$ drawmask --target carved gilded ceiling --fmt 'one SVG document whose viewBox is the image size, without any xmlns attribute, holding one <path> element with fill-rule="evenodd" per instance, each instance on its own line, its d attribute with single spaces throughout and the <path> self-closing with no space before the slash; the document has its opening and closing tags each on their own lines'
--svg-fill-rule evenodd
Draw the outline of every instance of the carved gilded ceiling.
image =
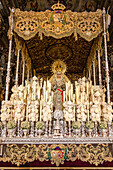
<svg viewBox="0 0 113 170">
<path fill-rule="evenodd" d="M 33 38 L 29 40 L 25 41 L 28 49 L 29 54 L 32 60 L 33 67 L 36 69 L 37 75 L 42 75 L 42 74 L 47 76 L 50 77 L 52 73 L 51 72 L 51 66 L 53 62 L 57 59 L 61 59 L 62 60 L 66 63 L 67 67 L 67 76 L 71 78 L 74 73 L 74 75 L 78 74 L 81 75 L 86 64 L 87 58 L 90 52 L 90 51 L 93 41 L 88 42 L 79 36 L 77 41 L 75 41 L 75 39 L 73 35 L 60 39 L 56 39 L 52 37 L 49 37 L 43 36 L 43 40 L 40 40 L 39 36 L 38 35 Z"/>
</svg>

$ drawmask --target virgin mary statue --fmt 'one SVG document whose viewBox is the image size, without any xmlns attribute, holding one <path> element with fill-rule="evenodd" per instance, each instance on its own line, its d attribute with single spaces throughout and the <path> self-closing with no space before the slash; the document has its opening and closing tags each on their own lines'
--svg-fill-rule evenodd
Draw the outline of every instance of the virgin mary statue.
<svg viewBox="0 0 113 170">
<path fill-rule="evenodd" d="M 65 74 L 64 74 L 66 71 L 66 65 L 63 61 L 59 60 L 58 60 L 54 62 L 52 66 L 52 72 L 54 73 L 52 77 L 50 79 L 51 85 L 52 83 L 52 88 L 54 92 L 53 101 L 54 111 L 59 110 L 61 110 L 62 112 L 63 102 L 63 91 L 65 91 L 65 86 L 66 82 L 70 81 L 69 80 Z"/>
</svg>

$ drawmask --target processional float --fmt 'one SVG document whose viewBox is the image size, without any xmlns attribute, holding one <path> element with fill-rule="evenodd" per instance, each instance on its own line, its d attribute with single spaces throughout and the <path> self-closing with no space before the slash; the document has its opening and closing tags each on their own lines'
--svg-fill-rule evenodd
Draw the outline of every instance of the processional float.
<svg viewBox="0 0 113 170">
<path fill-rule="evenodd" d="M 65 160 L 75 160 L 78 158 L 84 161 L 82 153 L 85 147 L 89 149 L 87 151 L 90 156 L 84 160 L 97 165 L 105 160 L 106 161 L 112 161 L 113 159 L 108 145 L 103 143 L 112 143 L 113 139 L 112 111 L 112 104 L 110 101 L 109 74 L 107 51 L 107 26 L 105 9 L 94 12 L 84 12 L 80 13 L 69 11 L 64 11 L 65 6 L 59 3 L 52 6 L 53 11 L 48 10 L 44 12 L 22 11 L 18 9 L 12 9 L 9 19 L 9 25 L 10 27 L 8 32 L 9 38 L 9 50 L 7 70 L 5 99 L 2 103 L 1 114 L 1 148 L 4 144 L 4 150 L 5 156 L 0 157 L 1 161 L 10 161 L 18 165 L 38 159 L 43 161 L 48 159 L 53 163 L 57 163 L 57 166 Z M 43 38 L 43 34 L 46 36 L 51 36 L 57 39 L 74 34 L 75 40 L 75 44 L 77 39 L 77 33 L 83 38 L 88 41 L 94 40 L 95 42 L 87 60 L 86 66 L 83 72 L 83 76 L 73 83 L 68 78 L 65 73 L 66 71 L 66 66 L 65 62 L 59 59 L 53 62 L 52 69 L 53 74 L 50 79 L 47 78 L 46 80 L 42 77 L 31 76 L 31 59 L 29 56 L 27 49 L 25 45 L 25 41 L 35 36 L 38 32 L 41 40 Z M 15 40 L 16 46 L 15 50 L 17 55 L 17 60 L 15 84 L 11 89 L 12 93 L 9 100 L 9 93 L 11 58 L 13 35 Z M 104 41 L 106 81 L 106 89 L 102 84 L 101 66 L 102 34 L 104 35 Z M 20 55 L 20 50 L 22 55 L 23 70 L 22 77 L 22 82 L 19 86 L 18 79 L 18 75 Z M 19 161 L 18 155 L 21 148 L 18 144 L 23 144 L 24 151 L 27 157 L 23 156 L 21 161 Z M 93 150 L 97 149 L 97 155 L 100 148 L 101 152 L 101 158 L 98 158 L 98 163 L 94 157 L 92 161 L 91 156 L 95 154 Z M 99 84 L 96 84 L 96 77 L 95 68 L 98 64 L 99 80 Z M 38 153 L 35 155 L 30 155 L 31 159 L 28 155 L 27 148 L 29 148 L 32 147 L 32 152 Z M 16 155 L 16 160 L 9 156 L 9 151 Z M 40 148 L 45 157 L 42 158 L 39 152 Z M 25 70 L 27 70 L 27 80 L 25 80 Z M 99 144 L 96 148 L 91 143 Z M 92 147 L 92 153 L 90 153 L 90 147 Z M 91 79 L 91 75 L 93 75 L 93 80 Z M 13 145 L 5 145 L 9 143 Z M 34 146 L 30 146 L 31 142 Z M 73 156 L 73 152 L 77 153 Z M 96 53 L 97 55 L 98 61 L 96 58 Z M 106 146 L 108 149 L 106 152 Z"/>
</svg>

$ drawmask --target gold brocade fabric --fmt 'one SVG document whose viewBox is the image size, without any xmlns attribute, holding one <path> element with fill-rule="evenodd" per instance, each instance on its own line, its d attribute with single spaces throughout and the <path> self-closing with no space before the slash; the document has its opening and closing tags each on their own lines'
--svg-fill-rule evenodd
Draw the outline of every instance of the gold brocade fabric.
<svg viewBox="0 0 113 170">
<path fill-rule="evenodd" d="M 4 149 L 3 156 L 0 157 L 0 161 L 7 162 L 7 161 L 17 165 L 18 166 L 19 166 L 26 163 L 27 162 L 32 162 L 36 160 L 38 160 L 42 162 L 44 161 L 48 161 L 50 160 L 52 165 L 53 164 L 56 163 L 56 166 L 59 166 L 60 164 L 64 164 L 65 160 L 70 161 L 75 161 L 78 159 L 84 162 L 88 162 L 97 166 L 105 161 L 109 161 L 109 162 L 113 161 L 112 152 L 111 154 L 110 146 L 107 144 L 99 144 L 95 146 L 96 145 L 88 144 L 79 144 L 81 145 L 71 144 L 64 145 L 62 144 L 54 144 L 50 145 L 46 144 L 39 145 L 27 144 L 22 145 L 10 144 L 12 145 L 7 144 L 6 147 L 4 144 Z"/>
<path fill-rule="evenodd" d="M 34 37 L 38 32 L 41 40 L 43 38 L 43 34 L 46 36 L 51 36 L 57 39 L 64 37 L 70 36 L 73 32 L 76 40 L 77 40 L 77 34 L 78 34 L 82 37 L 88 41 L 90 41 L 98 36 L 102 31 L 102 11 L 98 9 L 96 12 L 83 12 L 79 13 L 70 11 L 63 11 L 60 15 L 53 12 L 55 11 L 46 10 L 45 12 L 21 11 L 19 10 L 21 9 L 15 9 L 14 17 L 14 21 L 15 25 L 14 26 L 14 31 L 21 37 L 25 40 L 28 40 L 33 37 Z"/>
</svg>

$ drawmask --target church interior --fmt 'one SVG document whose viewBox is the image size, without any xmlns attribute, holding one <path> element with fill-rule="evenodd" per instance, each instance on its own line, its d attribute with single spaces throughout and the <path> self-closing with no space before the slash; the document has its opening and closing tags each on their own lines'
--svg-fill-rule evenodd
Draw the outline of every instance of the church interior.
<svg viewBox="0 0 113 170">
<path fill-rule="evenodd" d="M 113 0 L 0 0 L 0 169 L 48 169 L 79 169 L 83 170 L 90 169 L 113 169 Z"/>
</svg>

